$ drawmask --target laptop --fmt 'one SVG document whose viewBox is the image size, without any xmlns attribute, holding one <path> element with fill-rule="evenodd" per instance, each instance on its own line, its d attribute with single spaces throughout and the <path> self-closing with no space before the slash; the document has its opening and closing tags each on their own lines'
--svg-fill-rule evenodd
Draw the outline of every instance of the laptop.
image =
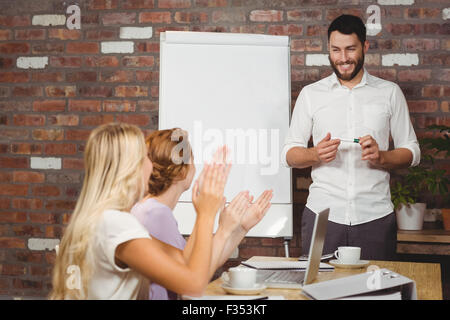
<svg viewBox="0 0 450 320">
<path fill-rule="evenodd" d="M 253 262 L 249 261 L 242 262 L 243 265 L 258 269 L 257 276 L 257 282 L 265 285 L 270 288 L 298 289 L 313 282 L 317 276 L 319 269 L 326 271 L 331 271 L 335 268 L 331 266 L 321 262 L 323 248 L 326 234 L 329 212 L 329 208 L 316 214 L 311 241 L 308 259 L 305 266 L 304 261 L 257 261 Z M 306 269 L 304 270 L 297 269 L 302 267 L 302 262 Z"/>
</svg>

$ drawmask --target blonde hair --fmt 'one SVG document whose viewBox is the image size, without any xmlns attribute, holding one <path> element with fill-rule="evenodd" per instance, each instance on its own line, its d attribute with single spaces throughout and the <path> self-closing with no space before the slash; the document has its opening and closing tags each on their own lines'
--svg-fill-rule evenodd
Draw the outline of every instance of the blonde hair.
<svg viewBox="0 0 450 320">
<path fill-rule="evenodd" d="M 88 139 L 84 155 L 85 173 L 83 185 L 72 216 L 60 244 L 53 271 L 52 288 L 49 299 L 87 299 L 90 280 L 93 272 L 93 266 L 92 245 L 95 239 L 95 230 L 100 217 L 105 210 L 110 209 L 122 211 L 129 211 L 134 204 L 143 197 L 146 190 L 146 182 L 143 177 L 143 167 L 144 161 L 147 156 L 147 149 L 142 131 L 136 126 L 127 124 L 111 123 L 99 127 L 93 130 Z M 81 279 L 81 287 L 76 288 L 66 285 L 69 269 L 74 266 L 79 267 Z"/>
<path fill-rule="evenodd" d="M 146 142 L 148 149 L 148 154 L 153 166 L 152 174 L 148 182 L 148 190 L 150 195 L 157 196 L 163 193 L 177 180 L 182 180 L 186 177 L 189 170 L 189 165 L 193 159 L 192 151 L 187 136 L 187 132 L 177 128 L 154 131 L 146 138 Z"/>
</svg>

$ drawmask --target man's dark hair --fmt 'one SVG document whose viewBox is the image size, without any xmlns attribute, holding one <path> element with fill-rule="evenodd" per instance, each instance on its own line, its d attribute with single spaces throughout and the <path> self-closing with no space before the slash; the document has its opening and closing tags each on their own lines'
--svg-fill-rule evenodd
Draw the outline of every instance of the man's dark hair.
<svg viewBox="0 0 450 320">
<path fill-rule="evenodd" d="M 338 31 L 343 34 L 349 35 L 355 33 L 363 46 L 366 40 L 366 28 L 363 22 L 360 18 L 356 16 L 343 14 L 335 19 L 330 25 L 328 29 L 328 41 L 330 38 L 330 36 L 333 31 Z"/>
</svg>

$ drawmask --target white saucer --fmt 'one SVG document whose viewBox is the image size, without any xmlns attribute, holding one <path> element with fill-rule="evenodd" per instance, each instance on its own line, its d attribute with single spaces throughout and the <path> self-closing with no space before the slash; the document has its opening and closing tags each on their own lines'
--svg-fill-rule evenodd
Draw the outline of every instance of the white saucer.
<svg viewBox="0 0 450 320">
<path fill-rule="evenodd" d="M 367 260 L 360 260 L 356 263 L 352 264 L 346 264 L 342 263 L 335 259 L 331 260 L 328 263 L 336 267 L 341 268 L 346 268 L 353 269 L 362 268 L 368 266 L 370 262 Z"/>
<path fill-rule="evenodd" d="M 224 283 L 220 286 L 228 293 L 238 295 L 253 295 L 261 293 L 261 292 L 267 288 L 265 285 L 261 284 L 257 284 L 252 288 L 239 288 L 231 287 L 226 283 Z"/>
</svg>

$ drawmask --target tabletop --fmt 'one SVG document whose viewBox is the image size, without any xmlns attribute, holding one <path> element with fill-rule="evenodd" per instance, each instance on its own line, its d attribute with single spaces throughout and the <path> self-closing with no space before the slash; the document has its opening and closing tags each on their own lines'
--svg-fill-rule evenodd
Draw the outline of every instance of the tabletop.
<svg viewBox="0 0 450 320">
<path fill-rule="evenodd" d="M 411 279 L 416 282 L 417 292 L 417 296 L 419 300 L 442 300 L 442 294 L 441 273 L 440 264 L 436 263 L 422 263 L 410 262 L 388 261 L 371 261 L 367 267 L 358 269 L 349 269 L 337 268 L 332 272 L 320 272 L 314 282 L 318 282 L 340 278 L 366 272 L 367 268 L 374 268 L 373 266 L 381 268 L 386 268 Z M 299 289 L 275 289 L 267 288 L 260 294 L 264 296 L 282 296 L 288 300 L 303 300 L 307 299 Z M 226 293 L 221 287 L 222 281 L 219 277 L 208 285 L 204 293 L 205 296 L 214 295 L 226 295 Z M 255 256 L 250 259 L 254 261 L 269 260 L 296 260 L 296 258 L 270 257 Z"/>
</svg>

